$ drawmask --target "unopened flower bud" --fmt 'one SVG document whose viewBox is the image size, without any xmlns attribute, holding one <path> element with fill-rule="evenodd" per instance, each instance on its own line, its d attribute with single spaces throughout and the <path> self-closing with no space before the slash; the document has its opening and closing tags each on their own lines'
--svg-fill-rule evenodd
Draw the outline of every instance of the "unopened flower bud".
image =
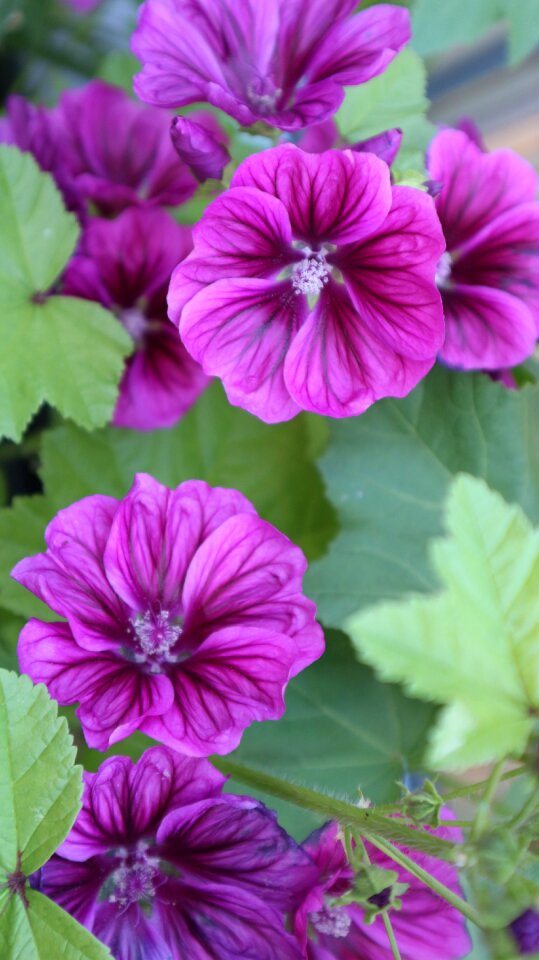
<svg viewBox="0 0 539 960">
<path fill-rule="evenodd" d="M 219 138 L 220 128 L 215 120 L 214 125 L 217 130 L 208 129 L 209 124 L 197 122 L 183 117 L 179 116 L 173 118 L 171 128 L 171 137 L 174 148 L 184 163 L 189 166 L 193 174 L 201 184 L 208 179 L 221 180 L 224 168 L 230 160 L 230 155 L 224 144 Z"/>
<path fill-rule="evenodd" d="M 396 157 L 401 145 L 403 134 L 401 129 L 397 128 L 392 128 L 370 138 L 352 145 L 351 149 L 357 152 L 367 152 L 375 154 L 387 164 L 391 165 Z"/>
</svg>

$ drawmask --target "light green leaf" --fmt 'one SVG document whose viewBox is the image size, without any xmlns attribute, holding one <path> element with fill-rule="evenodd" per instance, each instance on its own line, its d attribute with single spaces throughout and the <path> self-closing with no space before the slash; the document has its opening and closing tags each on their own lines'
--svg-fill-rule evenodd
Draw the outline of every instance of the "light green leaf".
<svg viewBox="0 0 539 960">
<path fill-rule="evenodd" d="M 36 870 L 52 855 L 69 831 L 79 810 L 82 791 L 81 767 L 74 767 L 75 752 L 65 719 L 58 719 L 57 706 L 42 685 L 34 686 L 27 676 L 18 677 L 9 671 L 0 670 L 0 834 L 2 841 L 0 848 L 0 876 L 11 873 L 20 867 L 27 876 Z"/>
<path fill-rule="evenodd" d="M 95 939 L 89 932 L 52 901 L 36 891 L 27 889 L 26 893 L 28 904 L 27 909 L 18 895 L 13 897 L 0 917 L 0 955 L 3 960 L 111 960 L 109 949 Z"/>
<path fill-rule="evenodd" d="M 211 484 L 238 488 L 253 502 L 259 513 L 301 546 L 310 557 L 320 555 L 335 530 L 333 511 L 324 494 L 320 477 L 313 461 L 312 443 L 318 441 L 319 423 L 304 416 L 287 423 L 270 426 L 228 403 L 220 385 L 215 382 L 200 398 L 196 405 L 174 429 L 143 433 L 109 428 L 91 435 L 69 424 L 44 435 L 42 477 L 48 494 L 58 508 L 95 492 L 121 497 L 127 494 L 136 471 L 146 471 L 171 488 L 187 479 L 198 478 Z"/>
<path fill-rule="evenodd" d="M 0 436 L 18 439 L 33 413 L 46 401 L 56 405 L 62 414 L 89 428 L 104 425 L 112 413 L 125 357 L 131 348 L 131 341 L 114 316 L 97 304 L 72 298 L 48 296 L 48 292 L 74 250 L 78 235 L 76 219 L 64 210 L 60 195 L 49 176 L 40 171 L 32 157 L 12 147 L 0 147 L 0 332 L 2 343 L 0 358 Z"/>
<path fill-rule="evenodd" d="M 431 598 L 415 597 L 362 612 L 348 620 L 348 628 L 359 653 L 384 679 L 403 681 L 411 694 L 447 704 L 432 735 L 428 761 L 437 768 L 458 769 L 523 753 L 539 707 L 539 530 L 533 529 L 520 507 L 508 504 L 479 479 L 461 475 L 452 483 L 446 509 L 447 537 L 431 544 L 431 562 L 445 591 Z"/>
<path fill-rule="evenodd" d="M 397 167 L 404 170 L 410 168 L 420 169 L 424 167 L 424 152 L 435 131 L 425 117 L 429 102 L 426 97 L 426 69 L 419 55 L 409 48 L 399 54 L 383 74 L 359 86 L 347 88 L 344 102 L 336 116 L 337 122 L 342 134 L 351 142 L 366 139 L 389 128 L 398 127 L 404 131 L 403 143 L 396 162 Z"/>
<path fill-rule="evenodd" d="M 246 732 L 233 758 L 305 785 L 332 792 L 338 784 L 339 795 L 357 801 L 359 787 L 366 797 L 378 803 L 399 798 L 397 783 L 408 772 L 419 769 L 429 726 L 432 721 L 432 707 L 407 699 L 398 688 L 377 681 L 370 670 L 355 660 L 348 638 L 343 634 L 329 630 L 326 637 L 327 645 L 323 658 L 289 683 L 286 696 L 287 709 L 281 721 L 252 726 Z M 280 822 L 300 839 L 320 823 L 315 816 L 269 797 L 262 796 L 267 805 L 278 809 Z M 230 781 L 227 788 L 233 792 L 244 792 L 241 784 Z"/>
<path fill-rule="evenodd" d="M 538 479 L 539 475 L 539 389 L 530 387 L 519 392 L 506 390 L 483 375 L 457 374 L 437 367 L 405 400 L 382 400 L 360 417 L 331 424 L 329 448 L 320 463 L 330 498 L 338 512 L 341 530 L 325 557 L 310 566 L 306 579 L 306 590 L 318 603 L 320 616 L 325 623 L 341 627 L 346 616 L 367 605 L 406 593 L 432 590 L 435 582 L 427 557 L 427 542 L 442 532 L 442 508 L 451 479 L 460 471 L 483 477 L 508 499 L 522 503 L 531 518 L 539 521 Z"/>
</svg>

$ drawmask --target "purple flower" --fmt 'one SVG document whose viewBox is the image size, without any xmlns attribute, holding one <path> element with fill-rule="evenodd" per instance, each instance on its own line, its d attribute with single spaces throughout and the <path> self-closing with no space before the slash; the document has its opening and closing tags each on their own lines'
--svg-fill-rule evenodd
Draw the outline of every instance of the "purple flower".
<svg viewBox="0 0 539 960">
<path fill-rule="evenodd" d="M 246 127 L 260 120 L 285 130 L 295 130 L 320 122 L 335 113 L 343 99 L 343 86 L 360 84 L 383 72 L 410 38 L 409 14 L 403 8 L 382 3 L 355 15 L 358 0 L 273 0 L 269 3 L 252 0 L 147 0 L 140 10 L 138 26 L 132 41 L 132 48 L 145 67 L 135 79 L 135 89 L 141 99 L 159 106 L 177 107 L 194 102 L 207 102 L 220 108 Z"/>
<path fill-rule="evenodd" d="M 161 746 L 146 751 L 135 766 L 126 756 L 107 759 L 96 774 L 86 774 L 83 807 L 69 836 L 33 882 L 45 894 L 57 902 L 109 946 L 116 960 L 231 960 L 300 960 L 301 954 L 292 936 L 284 931 L 284 914 L 298 906 L 317 874 L 311 860 L 277 824 L 274 814 L 251 798 L 220 794 L 224 779 L 206 760 L 192 760 Z"/>
<path fill-rule="evenodd" d="M 176 116 L 172 119 L 171 132 L 171 138 L 175 149 L 181 159 L 190 169 L 198 181 L 202 183 L 209 179 L 221 180 L 224 168 L 231 158 L 226 146 L 229 139 L 211 113 L 198 112 L 187 118 Z"/>
<path fill-rule="evenodd" d="M 244 729 L 254 721 L 279 718 L 284 710 L 283 692 L 289 679 L 322 655 L 324 635 L 314 619 L 314 604 L 301 593 L 301 580 L 307 564 L 302 552 L 272 526 L 259 518 L 251 504 L 240 493 L 189 480 L 171 491 L 146 474 L 139 474 L 130 493 L 121 501 L 105 496 L 90 496 L 61 511 L 46 529 L 47 552 L 21 561 L 13 570 L 13 576 L 68 622 L 46 623 L 32 619 L 22 631 L 18 648 L 21 669 L 36 682 L 44 682 L 61 705 L 80 701 L 78 713 L 88 744 L 100 750 L 138 730 L 193 757 L 227 753 L 238 745 Z"/>
<path fill-rule="evenodd" d="M 463 132 L 446 129 L 437 134 L 430 147 L 428 162 L 429 176 L 443 184 L 436 205 L 447 243 L 447 251 L 441 259 L 438 269 L 438 283 L 443 299 L 447 331 L 441 357 L 447 364 L 465 369 L 496 369 L 513 366 L 527 358 L 533 352 L 537 338 L 539 311 L 539 204 L 536 200 L 539 179 L 531 166 L 511 150 L 503 149 L 487 154 Z"/>
<path fill-rule="evenodd" d="M 360 905 L 332 906 L 332 898 L 340 897 L 352 888 L 353 872 L 348 862 L 336 823 L 330 823 L 310 836 L 304 845 L 319 869 L 319 877 L 295 917 L 294 928 L 308 960 L 391 960 L 392 954 L 383 922 L 379 916 L 368 926 L 364 921 Z M 463 916 L 414 877 L 368 843 L 364 842 L 372 865 L 398 873 L 398 883 L 409 884 L 408 890 L 399 897 L 402 905 L 400 910 L 391 912 L 391 919 L 397 943 L 403 960 L 456 960 L 467 955 L 471 947 Z M 413 851 L 405 851 L 420 865 L 456 893 L 461 894 L 457 873 L 454 866 Z M 460 833 L 454 828 L 441 827 L 432 832 L 447 839 L 460 840 Z M 382 906 L 383 892 L 376 895 L 378 906 Z M 451 816 L 446 809 L 444 816 Z"/>
<path fill-rule="evenodd" d="M 510 924 L 510 931 L 517 943 L 521 955 L 528 955 L 532 954 L 536 955 L 539 951 L 539 914 L 536 910 L 528 909 Z"/>
<path fill-rule="evenodd" d="M 113 421 L 116 425 L 141 430 L 171 426 L 187 411 L 208 382 L 200 367 L 193 361 L 181 343 L 177 330 L 167 318 L 166 295 L 171 273 L 178 260 L 186 256 L 192 246 L 190 229 L 177 224 L 166 212 L 156 208 L 139 207 L 126 210 L 113 221 L 92 218 L 86 228 L 79 251 L 72 259 L 64 277 L 63 293 L 96 301 L 114 311 L 134 340 L 136 350 L 127 362 Z"/>
<path fill-rule="evenodd" d="M 194 231 L 194 250 L 174 272 L 169 293 L 169 317 L 179 325 L 184 344 L 208 375 L 221 376 L 230 401 L 271 422 L 290 419 L 303 409 L 338 417 L 357 415 L 382 396 L 405 396 L 432 366 L 443 341 L 444 329 L 440 297 L 434 282 L 436 265 L 445 246 L 432 200 L 418 190 L 391 186 L 388 167 L 374 155 L 349 151 L 309 154 L 289 144 L 249 157 L 237 170 L 230 190 L 213 201 Z"/>
<path fill-rule="evenodd" d="M 52 175 L 63 195 L 67 207 L 81 215 L 83 210 L 83 204 L 70 176 L 63 147 L 65 139 L 63 119 L 59 108 L 49 109 L 33 105 L 22 96 L 14 95 L 7 98 L 6 116 L 0 119 L 0 142 L 18 147 L 21 151 L 31 153 L 41 169 Z"/>
<path fill-rule="evenodd" d="M 190 198 L 197 189 L 197 183 L 186 165 L 181 162 L 170 141 L 171 114 L 136 103 L 123 91 L 96 79 L 80 89 L 65 91 L 58 106 L 63 119 L 65 161 L 77 190 L 103 213 L 112 215 L 133 204 L 178 205 Z"/>
</svg>

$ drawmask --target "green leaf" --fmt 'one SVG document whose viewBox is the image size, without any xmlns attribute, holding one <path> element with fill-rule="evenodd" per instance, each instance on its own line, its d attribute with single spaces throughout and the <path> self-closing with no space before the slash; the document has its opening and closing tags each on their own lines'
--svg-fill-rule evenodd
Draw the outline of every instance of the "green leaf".
<svg viewBox="0 0 539 960">
<path fill-rule="evenodd" d="M 483 375 L 458 374 L 437 367 L 405 400 L 382 400 L 360 417 L 331 424 L 328 450 L 320 463 L 329 495 L 338 512 L 341 530 L 324 558 L 311 565 L 306 578 L 306 591 L 317 601 L 322 621 L 340 627 L 346 617 L 361 607 L 408 592 L 433 590 L 435 582 L 427 557 L 427 542 L 442 531 L 442 508 L 451 479 L 461 471 L 483 477 L 508 499 L 522 503 L 531 518 L 539 521 L 539 390 L 529 387 L 519 392 L 508 390 Z"/>
<path fill-rule="evenodd" d="M 462 475 L 453 482 L 446 507 L 447 537 L 431 544 L 431 561 L 444 591 L 431 598 L 416 597 L 364 611 L 348 620 L 348 628 L 359 653 L 384 679 L 403 681 L 411 694 L 446 704 L 430 739 L 429 762 L 437 768 L 460 769 L 522 753 L 533 728 L 539 705 L 539 530 L 533 529 L 520 508 L 507 503 L 478 479 Z"/>
<path fill-rule="evenodd" d="M 10 571 L 21 558 L 43 551 L 45 546 L 43 539 L 45 527 L 55 514 L 55 505 L 42 496 L 37 496 L 16 498 L 11 507 L 0 509 L 0 607 L 27 618 L 32 617 L 48 620 L 56 618 L 49 608 L 10 577 Z"/>
<path fill-rule="evenodd" d="M 397 167 L 404 170 L 410 168 L 416 169 L 424 167 L 424 152 L 435 131 L 425 117 L 429 102 L 425 95 L 427 78 L 425 67 L 420 57 L 408 47 L 396 57 L 384 73 L 366 83 L 355 87 L 347 88 L 344 102 L 336 116 L 337 122 L 342 134 L 350 141 L 362 140 L 395 126 L 403 130 L 403 143 L 396 162 Z"/>
<path fill-rule="evenodd" d="M 109 949 L 95 939 L 89 932 L 53 902 L 35 890 L 26 890 L 28 905 L 27 909 L 18 896 L 12 897 L 0 918 L 0 954 L 3 960 L 61 960 L 111 960 Z"/>
<path fill-rule="evenodd" d="M 313 461 L 312 443 L 319 440 L 319 423 L 303 416 L 284 424 L 268 426 L 249 414 L 229 404 L 219 384 L 214 383 L 199 399 L 196 405 L 174 429 L 145 433 L 111 428 L 90 434 L 69 425 L 44 434 L 42 476 L 47 492 L 58 508 L 97 491 L 119 497 L 126 495 L 136 471 L 147 471 L 163 483 L 173 487 L 187 479 L 198 478 L 211 484 L 238 488 L 252 501 L 263 517 L 284 532 L 311 556 L 320 555 L 336 529 L 333 512 L 324 494 L 321 480 Z"/>
<path fill-rule="evenodd" d="M 49 696 L 43 685 L 33 686 L 29 678 L 0 669 L 0 834 L 2 838 L 0 849 L 0 878 L 19 869 L 29 876 L 48 859 L 67 835 L 79 810 L 82 791 L 81 769 L 74 766 L 75 750 L 64 719 L 57 719 L 57 705 Z"/>
<path fill-rule="evenodd" d="M 2 342 L 0 357 L 0 436 L 18 439 L 33 413 L 46 401 L 56 405 L 64 415 L 89 428 L 100 426 L 107 422 L 113 410 L 124 358 L 132 347 L 129 338 L 114 316 L 95 303 L 66 297 L 48 296 L 50 289 L 73 252 L 78 236 L 76 219 L 64 210 L 60 195 L 51 178 L 40 171 L 32 157 L 12 147 L 1 146 L 0 151 L 0 331 Z"/>
<path fill-rule="evenodd" d="M 415 49 L 423 56 L 430 56 L 450 49 L 459 44 L 471 44 L 487 30 L 500 17 L 499 0 L 453 0 L 449 3 L 430 0 L 416 0 L 412 13 L 412 42 Z M 516 0 L 509 0 L 514 6 Z"/>
<path fill-rule="evenodd" d="M 396 783 L 405 773 L 419 769 L 428 730 L 433 715 L 431 706 L 407 699 L 397 687 L 379 683 L 370 670 L 355 660 L 348 637 L 341 633 L 328 631 L 326 652 L 322 659 L 290 682 L 286 696 L 287 709 L 281 721 L 252 726 L 244 734 L 240 748 L 234 754 L 234 759 L 320 790 L 333 791 L 338 785 L 339 795 L 357 802 L 360 789 L 365 796 L 377 803 L 396 799 L 400 795 Z M 314 816 L 268 796 L 262 796 L 267 805 L 278 810 L 281 823 L 300 839 L 321 822 Z M 242 785 L 231 780 L 227 787 L 233 792 L 242 792 Z"/>
<path fill-rule="evenodd" d="M 539 0 L 518 0 L 518 3 L 513 0 L 501 0 L 501 13 L 507 18 L 509 27 L 509 59 L 511 64 L 516 64 L 533 52 L 539 43 Z"/>
</svg>

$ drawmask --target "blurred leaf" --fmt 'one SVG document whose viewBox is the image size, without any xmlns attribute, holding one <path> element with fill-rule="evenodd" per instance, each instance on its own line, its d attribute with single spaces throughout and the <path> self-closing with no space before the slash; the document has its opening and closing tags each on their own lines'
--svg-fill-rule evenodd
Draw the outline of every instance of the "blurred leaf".
<svg viewBox="0 0 539 960">
<path fill-rule="evenodd" d="M 134 97 L 133 86 L 133 77 L 140 69 L 140 63 L 135 56 L 128 51 L 120 50 L 115 50 L 108 53 L 101 62 L 99 70 L 97 74 L 97 78 L 122 89 Z"/>
<path fill-rule="evenodd" d="M 57 703 L 51 699 L 43 685 L 34 686 L 27 676 L 18 677 L 13 673 L 0 669 L 0 769 L 2 773 L 0 784 L 0 831 L 2 838 L 0 853 L 0 882 L 19 868 L 26 875 L 33 873 L 52 855 L 69 831 L 79 810 L 82 791 L 81 767 L 74 767 L 75 752 L 66 721 L 57 717 Z"/>
<path fill-rule="evenodd" d="M 19 634 L 24 624 L 24 620 L 11 614 L 7 611 L 0 609 L 0 668 L 8 670 L 18 671 L 17 648 L 17 643 Z"/>
<path fill-rule="evenodd" d="M 451 3 L 429 0 L 416 0 L 412 12 L 412 44 L 421 56 L 430 56 L 450 49 L 459 44 L 472 44 L 500 17 L 499 0 L 451 0 Z M 508 1 L 520 8 L 520 3 L 513 0 Z"/>
<path fill-rule="evenodd" d="M 61 960 L 112 960 L 109 950 L 55 903 L 35 890 L 26 890 L 27 908 L 17 895 L 11 898 L 0 918 L 0 947 L 2 960 Z M 3 905 L 0 899 L 0 912 Z"/>
<path fill-rule="evenodd" d="M 123 369 L 123 358 L 131 348 L 130 340 L 114 316 L 96 304 L 72 298 L 49 296 L 48 292 L 73 251 L 78 237 L 78 228 L 75 218 L 64 210 L 60 195 L 51 178 L 40 171 L 32 157 L 12 147 L 0 147 L 0 329 L 2 337 L 0 360 L 0 436 L 18 439 L 33 413 L 47 400 L 58 407 L 63 414 L 90 428 L 104 424 L 110 417 L 116 400 L 118 383 Z"/>
<path fill-rule="evenodd" d="M 347 88 L 344 102 L 335 117 L 342 134 L 350 141 L 363 140 L 390 128 L 399 127 L 404 131 L 403 143 L 395 165 L 400 169 L 422 169 L 424 165 L 424 152 L 435 131 L 433 125 L 425 118 L 429 103 L 426 97 L 426 69 L 420 57 L 408 47 L 398 55 L 384 73 L 359 86 Z"/>
<path fill-rule="evenodd" d="M 24 557 L 43 551 L 45 547 L 43 538 L 46 525 L 55 513 L 54 505 L 41 496 L 17 497 L 11 507 L 0 509 L 0 607 L 27 618 L 34 616 L 46 620 L 55 619 L 55 615 L 39 600 L 10 578 L 10 571 L 17 562 Z"/>
<path fill-rule="evenodd" d="M 441 368 L 436 369 L 404 400 L 383 399 L 360 417 L 331 424 L 329 448 L 320 463 L 330 497 L 338 513 L 341 530 L 324 558 L 311 565 L 306 578 L 306 591 L 317 601 L 323 622 L 340 627 L 346 616 L 367 605 L 409 592 L 430 591 L 436 586 L 427 558 L 427 542 L 442 531 L 442 507 L 451 478 L 460 471 L 483 477 L 509 500 L 521 503 L 531 519 L 539 521 L 539 391 L 535 386 L 512 392 L 483 375 L 458 374 Z"/>
<path fill-rule="evenodd" d="M 370 799 L 377 803 L 396 799 L 400 795 L 396 783 L 406 772 L 419 769 L 433 712 L 432 707 L 405 697 L 398 687 L 380 683 L 369 669 L 355 660 L 348 637 L 335 631 L 328 631 L 326 652 L 323 658 L 291 681 L 286 692 L 287 711 L 280 721 L 254 725 L 246 731 L 234 759 L 312 787 L 345 795 L 353 802 L 359 799 L 358 788 Z M 278 810 L 280 822 L 300 840 L 320 823 L 315 815 L 270 797 L 260 796 L 268 806 Z M 230 781 L 227 788 L 234 792 L 245 792 L 241 784 Z"/>
<path fill-rule="evenodd" d="M 509 27 L 509 58 L 511 64 L 515 64 L 522 60 L 534 51 L 539 44 L 539 0 L 504 0 L 500 0 L 502 14 L 507 18 Z"/>
<path fill-rule="evenodd" d="M 349 617 L 347 625 L 359 655 L 376 669 L 383 679 L 404 682 L 410 694 L 447 704 L 430 736 L 429 763 L 441 769 L 467 769 L 474 765 L 523 754 L 539 708 L 539 529 L 533 529 L 519 507 L 507 503 L 481 480 L 463 475 L 452 483 L 446 509 L 447 537 L 431 544 L 431 563 L 444 590 L 432 597 L 411 597 L 396 603 L 386 603 Z"/>
</svg>

